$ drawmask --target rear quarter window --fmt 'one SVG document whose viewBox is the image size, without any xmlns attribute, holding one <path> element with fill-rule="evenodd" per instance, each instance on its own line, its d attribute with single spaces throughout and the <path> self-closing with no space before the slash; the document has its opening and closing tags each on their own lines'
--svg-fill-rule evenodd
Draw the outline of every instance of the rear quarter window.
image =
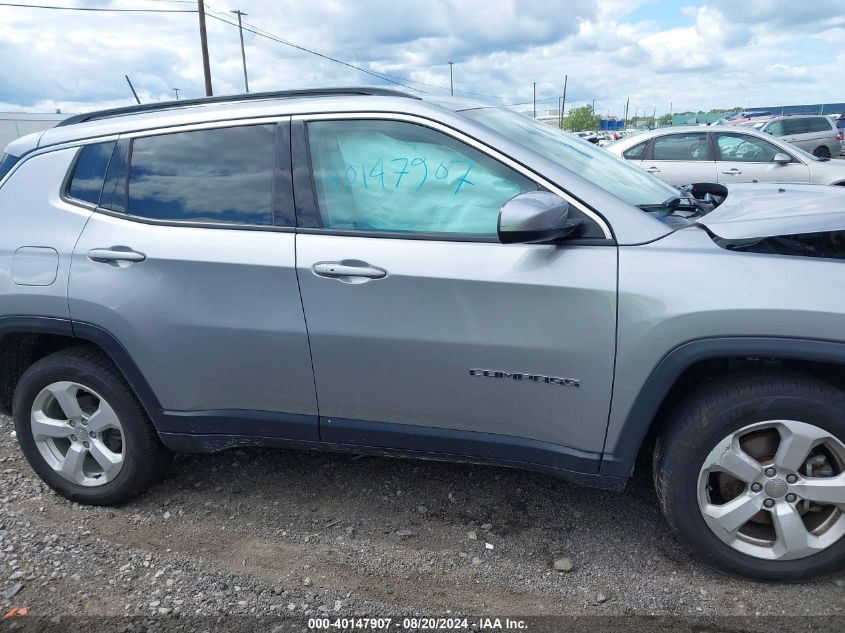
<svg viewBox="0 0 845 633">
<path fill-rule="evenodd" d="M 115 141 L 99 143 L 83 146 L 77 159 L 67 190 L 68 197 L 95 205 L 99 203 L 106 172 L 115 146 Z"/>
<path fill-rule="evenodd" d="M 6 175 L 18 161 L 18 157 L 14 156 L 10 154 L 2 154 L 2 157 L 0 157 L 0 180 L 2 180 Z"/>
</svg>

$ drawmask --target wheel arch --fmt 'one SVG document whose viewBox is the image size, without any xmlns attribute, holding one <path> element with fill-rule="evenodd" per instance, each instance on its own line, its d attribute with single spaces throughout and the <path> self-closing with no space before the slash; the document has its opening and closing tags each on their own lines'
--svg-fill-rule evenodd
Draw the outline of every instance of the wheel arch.
<svg viewBox="0 0 845 633">
<path fill-rule="evenodd" d="M 127 381 L 154 425 L 158 426 L 162 408 L 153 391 L 130 355 L 120 342 L 106 330 L 91 324 L 75 322 L 66 319 L 30 316 L 0 317 L 0 412 L 9 414 L 15 388 L 20 377 L 33 363 L 53 352 L 69 347 L 87 343 L 95 346 L 113 362 Z"/>
<path fill-rule="evenodd" d="M 613 450 L 603 454 L 600 474 L 617 477 L 630 475 L 640 454 L 670 421 L 667 415 L 675 403 L 703 381 L 740 367 L 756 366 L 760 368 L 788 366 L 817 375 L 841 388 L 845 388 L 845 343 L 830 340 L 777 337 L 721 337 L 698 339 L 681 344 L 666 354 L 652 370 L 627 414 Z"/>
</svg>

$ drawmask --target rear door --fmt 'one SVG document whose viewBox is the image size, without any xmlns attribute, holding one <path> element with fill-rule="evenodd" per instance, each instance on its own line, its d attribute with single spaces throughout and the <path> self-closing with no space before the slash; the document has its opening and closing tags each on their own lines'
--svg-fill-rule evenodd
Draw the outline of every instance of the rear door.
<svg viewBox="0 0 845 633">
<path fill-rule="evenodd" d="M 306 163 L 295 183 L 300 226 L 297 238 L 297 267 L 310 337 L 321 418 L 321 438 L 326 441 L 465 454 L 525 462 L 550 460 L 564 468 L 593 471 L 603 444 L 611 387 L 615 334 L 617 253 L 611 239 L 565 245 L 501 245 L 496 235 L 499 206 L 516 194 L 551 186 L 445 126 L 413 117 L 374 115 L 372 119 L 294 121 L 294 160 Z M 598 223 L 584 214 L 586 235 L 604 236 Z M 314 195 L 306 162 L 309 153 L 313 164 Z"/>
<path fill-rule="evenodd" d="M 726 184 L 745 182 L 764 182 L 805 183 L 809 182 L 809 167 L 793 155 L 765 140 L 752 135 L 736 132 L 714 132 L 717 159 L 718 181 Z M 791 163 L 783 163 L 774 162 L 774 157 L 781 152 L 792 157 Z"/>
<path fill-rule="evenodd" d="M 74 251 L 69 297 L 71 315 L 77 328 L 94 327 L 105 330 L 127 351 L 153 390 L 162 410 L 159 431 L 317 439 L 316 401 L 306 332 L 295 269 L 295 235 L 289 159 L 289 121 L 249 125 L 228 123 L 135 134 L 118 142 L 98 206 L 84 230 Z"/>
<path fill-rule="evenodd" d="M 664 135 L 653 138 L 652 142 L 640 167 L 671 185 L 681 185 L 699 182 L 717 182 L 716 169 L 710 146 L 708 132 L 695 132 L 682 132 Z"/>
</svg>

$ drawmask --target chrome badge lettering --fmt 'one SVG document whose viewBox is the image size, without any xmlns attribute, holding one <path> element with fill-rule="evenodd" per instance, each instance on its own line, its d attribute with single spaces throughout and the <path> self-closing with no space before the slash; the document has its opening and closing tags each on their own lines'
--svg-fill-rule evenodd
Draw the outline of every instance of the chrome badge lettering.
<svg viewBox="0 0 845 633">
<path fill-rule="evenodd" d="M 580 385 L 580 380 L 576 379 L 521 373 L 522 372 L 508 372 L 496 370 L 478 369 L 470 369 L 469 372 L 471 376 L 505 379 L 522 380 L 548 384 L 554 384 L 578 388 Z"/>
</svg>

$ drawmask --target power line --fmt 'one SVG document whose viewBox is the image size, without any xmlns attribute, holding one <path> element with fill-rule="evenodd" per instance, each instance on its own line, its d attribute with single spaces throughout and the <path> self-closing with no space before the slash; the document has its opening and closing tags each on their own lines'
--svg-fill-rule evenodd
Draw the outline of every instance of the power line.
<svg viewBox="0 0 845 633">
<path fill-rule="evenodd" d="M 0 6 L 4 6 L 22 8 L 77 11 L 100 12 L 122 12 L 145 13 L 198 13 L 197 9 L 131 9 L 109 8 L 87 7 L 73 7 L 46 5 L 38 5 L 15 3 L 0 2 Z"/>
</svg>

